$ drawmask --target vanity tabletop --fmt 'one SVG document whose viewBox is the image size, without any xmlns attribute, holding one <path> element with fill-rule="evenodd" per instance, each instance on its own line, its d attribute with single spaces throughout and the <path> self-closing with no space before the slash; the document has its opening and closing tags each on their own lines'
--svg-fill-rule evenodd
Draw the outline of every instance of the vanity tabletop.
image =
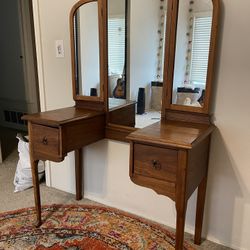
<svg viewBox="0 0 250 250">
<path fill-rule="evenodd" d="M 25 115 L 21 118 L 24 120 L 31 121 L 29 122 L 50 126 L 54 127 L 53 126 L 57 127 L 61 125 L 63 125 L 70 122 L 73 122 L 98 116 L 106 114 L 104 113 L 106 112 L 90 110 L 81 108 L 71 107 L 67 107 L 69 108 L 65 108 L 49 111 L 43 112 L 27 115 Z"/>
<path fill-rule="evenodd" d="M 127 139 L 146 143 L 150 143 L 159 145 L 163 146 L 176 147 L 186 149 L 191 149 L 194 145 L 208 136 L 215 129 L 215 125 L 200 124 L 184 122 L 170 121 L 161 121 L 147 127 L 138 130 L 130 134 Z"/>
</svg>

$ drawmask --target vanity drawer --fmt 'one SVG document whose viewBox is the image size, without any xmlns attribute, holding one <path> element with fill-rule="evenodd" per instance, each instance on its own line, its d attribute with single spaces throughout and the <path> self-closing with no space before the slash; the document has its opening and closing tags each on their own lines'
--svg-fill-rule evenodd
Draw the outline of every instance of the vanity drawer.
<svg viewBox="0 0 250 250">
<path fill-rule="evenodd" d="M 140 144 L 134 144 L 134 173 L 140 175 L 157 179 L 166 181 L 175 182 L 176 180 L 176 176 L 178 152 L 177 150 L 168 149 L 164 148 Z"/>
<path fill-rule="evenodd" d="M 41 125 L 33 124 L 32 125 L 32 131 L 31 135 L 32 137 L 31 139 L 33 144 L 33 148 L 35 152 L 43 155 L 49 155 L 57 157 L 61 156 L 60 155 L 60 145 L 59 132 L 59 128 L 55 128 Z"/>
</svg>

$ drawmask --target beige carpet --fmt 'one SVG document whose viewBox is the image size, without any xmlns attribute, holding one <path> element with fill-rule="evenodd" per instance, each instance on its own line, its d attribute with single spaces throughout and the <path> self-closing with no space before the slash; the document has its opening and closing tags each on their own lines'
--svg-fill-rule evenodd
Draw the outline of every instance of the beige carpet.
<svg viewBox="0 0 250 250">
<path fill-rule="evenodd" d="M 33 189 L 30 189 L 23 192 L 18 193 L 14 193 L 13 179 L 18 159 L 18 154 L 15 150 L 0 166 L 0 212 L 14 210 L 21 208 L 30 207 L 34 206 L 33 193 Z M 46 187 L 44 183 L 41 186 L 41 192 L 42 204 L 70 204 L 97 204 L 97 203 L 84 199 L 79 202 L 75 201 L 74 195 L 70 194 L 51 188 Z M 204 241 L 200 247 L 195 247 L 199 250 L 227 250 L 231 249 L 208 241 Z M 185 239 L 192 244 L 192 236 L 186 233 Z M 171 231 L 172 229 L 167 228 Z"/>
<path fill-rule="evenodd" d="M 33 189 L 29 189 L 25 191 L 17 193 L 14 193 L 14 188 L 13 181 L 16 167 L 18 159 L 18 154 L 15 150 L 4 162 L 3 164 L 0 164 L 0 195 L 1 199 L 0 206 L 0 212 L 14 210 L 21 208 L 30 207 L 34 206 Z M 68 204 L 77 203 L 75 200 L 75 196 L 55 189 L 46 187 L 44 183 L 41 186 L 41 198 L 42 204 Z M 84 199 L 81 203 L 88 204 L 93 202 Z"/>
</svg>

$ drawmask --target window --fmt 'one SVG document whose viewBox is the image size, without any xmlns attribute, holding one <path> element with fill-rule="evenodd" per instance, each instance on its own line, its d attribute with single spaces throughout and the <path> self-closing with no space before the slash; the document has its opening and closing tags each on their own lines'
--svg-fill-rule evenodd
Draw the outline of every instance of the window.
<svg viewBox="0 0 250 250">
<path fill-rule="evenodd" d="M 113 17 L 108 19 L 108 36 L 109 64 L 109 75 L 118 74 L 123 74 L 125 61 L 125 18 L 123 17 Z"/>
<path fill-rule="evenodd" d="M 212 18 L 211 13 L 201 13 L 197 14 L 198 13 L 194 14 L 193 23 L 193 32 L 191 62 L 190 77 L 190 81 L 194 84 L 198 84 L 205 85 L 207 76 L 208 61 L 210 45 L 211 30 L 212 22 Z"/>
</svg>

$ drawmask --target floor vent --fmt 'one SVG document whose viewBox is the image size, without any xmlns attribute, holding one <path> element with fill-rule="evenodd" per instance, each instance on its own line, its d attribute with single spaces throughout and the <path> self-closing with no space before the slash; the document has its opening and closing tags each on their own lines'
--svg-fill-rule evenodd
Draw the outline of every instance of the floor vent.
<svg viewBox="0 0 250 250">
<path fill-rule="evenodd" d="M 6 122 L 18 124 L 23 125 L 27 125 L 27 122 L 22 120 L 21 117 L 26 114 L 22 112 L 12 111 L 4 110 L 4 119 Z"/>
</svg>

